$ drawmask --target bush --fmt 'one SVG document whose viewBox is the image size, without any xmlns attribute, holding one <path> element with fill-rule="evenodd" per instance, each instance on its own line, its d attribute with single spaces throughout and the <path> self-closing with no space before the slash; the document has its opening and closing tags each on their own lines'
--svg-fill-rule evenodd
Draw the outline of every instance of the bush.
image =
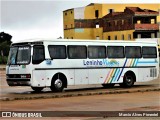
<svg viewBox="0 0 160 120">
<path fill-rule="evenodd" d="M 0 64 L 6 64 L 7 62 L 7 57 L 5 56 L 0 56 Z"/>
</svg>

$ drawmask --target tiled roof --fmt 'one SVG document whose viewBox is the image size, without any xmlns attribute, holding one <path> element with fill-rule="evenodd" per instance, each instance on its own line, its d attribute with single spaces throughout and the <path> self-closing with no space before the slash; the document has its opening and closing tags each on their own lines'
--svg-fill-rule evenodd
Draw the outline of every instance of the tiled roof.
<svg viewBox="0 0 160 120">
<path fill-rule="evenodd" d="M 115 16 L 121 16 L 124 15 L 122 16 L 127 15 L 149 15 L 154 16 L 152 15 L 157 16 L 159 15 L 159 12 L 147 9 L 142 9 L 138 7 L 126 7 L 124 11 L 125 12 L 113 12 L 108 14 L 103 17 L 103 18 L 107 18 Z"/>
<path fill-rule="evenodd" d="M 156 11 L 155 11 L 148 9 L 142 9 L 138 7 L 125 7 L 127 8 L 123 11 L 127 13 L 128 12 L 129 12 L 133 13 L 137 15 L 137 14 L 142 15 L 148 15 L 146 14 L 151 15 L 156 15 L 160 14 Z"/>
<path fill-rule="evenodd" d="M 125 13 L 123 12 L 114 12 L 110 13 L 104 16 L 103 18 L 111 17 L 121 15 Z"/>
<path fill-rule="evenodd" d="M 127 7 L 125 8 L 133 12 L 137 12 L 140 11 L 138 12 L 142 11 L 139 7 Z"/>
</svg>

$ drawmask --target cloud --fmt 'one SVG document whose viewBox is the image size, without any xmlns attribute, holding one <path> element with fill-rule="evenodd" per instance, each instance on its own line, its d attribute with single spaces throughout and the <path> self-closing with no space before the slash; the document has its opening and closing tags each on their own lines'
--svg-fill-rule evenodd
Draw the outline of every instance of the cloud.
<svg viewBox="0 0 160 120">
<path fill-rule="evenodd" d="M 40 29 L 31 29 L 23 31 L 22 29 L 22 31 L 16 30 L 9 30 L 10 34 L 12 34 L 14 41 L 14 42 L 18 41 L 22 41 L 26 39 L 34 39 L 38 38 L 45 39 L 49 38 L 56 39 L 59 37 L 55 37 L 55 35 L 60 36 L 62 36 L 60 35 L 64 33 L 60 32 L 59 33 L 60 29 L 59 28 L 55 28 L 58 30 L 54 32 L 53 31 L 52 29 L 43 29 L 43 31 Z"/>
<path fill-rule="evenodd" d="M 12 35 L 13 37 L 12 41 L 16 41 L 22 39 L 38 37 L 50 37 L 57 38 L 61 36 L 63 37 L 63 11 L 67 9 L 81 7 L 88 5 L 90 3 L 112 3 L 122 3 L 122 0 L 112 0 L 114 1 L 106 0 L 56 0 L 27 0 L 1 0 L 0 4 L 0 10 L 1 14 L 0 21 L 1 29 L 0 27 L 0 32 L 3 31 L 8 33 Z M 145 3 L 149 1 L 150 0 L 143 0 L 139 2 L 145 2 Z M 159 0 L 152 0 L 152 2 L 156 2 Z M 133 2 L 132 0 L 128 0 L 127 2 Z M 133 1 L 138 3 L 138 0 Z"/>
<path fill-rule="evenodd" d="M 1 19 L 2 27 L 3 28 L 14 28 L 16 25 L 16 28 L 27 27 L 34 26 L 41 22 L 42 21 L 47 23 L 50 22 L 52 19 L 52 23 L 53 22 L 57 20 L 58 21 L 61 19 L 63 10 L 71 8 L 69 7 L 72 6 L 77 6 L 81 4 L 80 2 L 66 1 L 2 1 L 1 11 L 2 15 Z M 85 3 L 86 5 L 88 4 L 86 3 Z M 46 21 L 43 20 L 45 19 Z M 83 5 L 83 2 L 82 3 Z M 50 21 L 49 20 L 50 18 Z"/>
<path fill-rule="evenodd" d="M 47 1 L 49 0 L 44 1 L 38 0 L 33 0 L 35 1 L 29 0 L 31 1 L 2 1 L 1 4 L 1 28 L 0 32 L 3 31 L 8 33 L 12 35 L 13 37 L 12 41 L 16 41 L 20 39 L 32 38 L 37 37 L 52 37 L 57 38 L 61 36 L 63 37 L 63 11 L 71 8 L 84 6 L 90 3 L 88 2 L 66 1 L 62 0 L 58 1 Z"/>
<path fill-rule="evenodd" d="M 55 20 L 54 19 L 54 17 L 57 16 L 56 9 L 57 11 L 57 4 L 56 2 L 48 1 L 49 2 L 41 1 L 2 1 L 2 9 L 1 7 L 2 15 L 1 19 L 2 27 L 3 28 L 14 28 L 16 26 L 18 28 L 25 27 L 23 26 L 28 27 L 33 26 L 40 22 L 42 22 L 40 21 L 46 18 Z M 47 21 L 46 22 L 47 24 Z"/>
</svg>

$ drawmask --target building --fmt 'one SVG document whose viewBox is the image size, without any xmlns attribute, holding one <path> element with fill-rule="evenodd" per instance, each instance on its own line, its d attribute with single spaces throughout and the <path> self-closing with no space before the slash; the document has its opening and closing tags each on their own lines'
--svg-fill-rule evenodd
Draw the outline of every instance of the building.
<svg viewBox="0 0 160 120">
<path fill-rule="evenodd" d="M 159 24 L 158 26 L 157 21 L 156 17 L 157 17 L 159 13 L 155 11 L 147 9 L 141 9 L 138 7 L 126 7 L 124 11 L 125 12 L 112 12 L 103 17 L 102 18 L 103 35 L 103 39 L 114 40 L 120 39 L 121 40 L 133 40 L 137 38 L 157 38 L 159 30 Z"/>
<path fill-rule="evenodd" d="M 133 40 L 136 38 L 142 38 L 146 37 L 148 38 L 153 37 L 158 37 L 160 36 L 159 27 L 160 21 L 160 17 L 158 11 L 160 11 L 160 4 L 96 4 L 92 3 L 88 5 L 87 6 L 78 8 L 74 8 L 63 11 L 64 36 L 64 38 L 69 39 L 100 39 L 111 40 L 120 39 L 129 40 Z"/>
</svg>

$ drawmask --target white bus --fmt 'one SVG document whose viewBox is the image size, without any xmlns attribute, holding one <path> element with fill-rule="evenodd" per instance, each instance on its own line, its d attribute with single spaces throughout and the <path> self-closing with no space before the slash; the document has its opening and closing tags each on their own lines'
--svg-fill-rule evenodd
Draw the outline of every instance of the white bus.
<svg viewBox="0 0 160 120">
<path fill-rule="evenodd" d="M 142 40 L 134 41 L 124 41 L 86 40 L 35 40 L 31 42 L 27 41 L 23 42 L 13 43 L 11 46 L 9 55 L 8 62 L 6 69 L 6 74 L 7 82 L 9 86 L 31 86 L 32 90 L 39 91 L 46 87 L 50 87 L 52 91 L 60 92 L 65 88 L 70 85 L 80 85 L 101 84 L 105 87 L 112 87 L 116 84 L 125 87 L 131 87 L 136 82 L 143 82 L 152 80 L 158 78 L 159 64 L 159 57 L 158 53 L 157 42 L 150 40 L 146 41 Z"/>
</svg>

